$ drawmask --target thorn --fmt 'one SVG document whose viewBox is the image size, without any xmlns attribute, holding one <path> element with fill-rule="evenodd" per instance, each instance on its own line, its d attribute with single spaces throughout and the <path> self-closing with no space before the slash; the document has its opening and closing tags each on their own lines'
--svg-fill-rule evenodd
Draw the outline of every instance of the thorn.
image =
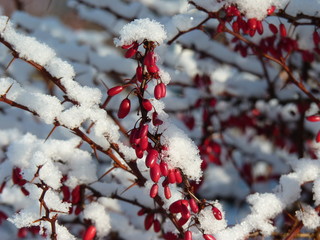
<svg viewBox="0 0 320 240">
<path fill-rule="evenodd" d="M 2 96 L 5 97 L 10 90 L 13 85 L 13 82 Z"/>
<path fill-rule="evenodd" d="M 102 84 L 103 84 L 106 89 L 110 89 L 109 88 L 103 80 L 100 80 Z"/>
<path fill-rule="evenodd" d="M 16 58 L 17 57 L 13 57 L 5 69 L 6 72 L 10 66 L 14 61 Z"/>
<path fill-rule="evenodd" d="M 133 183 L 123 191 L 119 194 L 121 195 L 131 188 L 138 184 L 139 183 L 135 182 Z"/>
<path fill-rule="evenodd" d="M 58 126 L 59 125 L 54 125 L 54 126 L 51 131 L 50 131 L 48 135 L 44 141 L 45 143 L 51 135 Z"/>
<path fill-rule="evenodd" d="M 102 178 L 108 174 L 113 170 L 117 168 L 117 167 L 114 166 L 106 172 L 100 177 L 98 179 L 96 182 L 100 181 Z"/>
</svg>

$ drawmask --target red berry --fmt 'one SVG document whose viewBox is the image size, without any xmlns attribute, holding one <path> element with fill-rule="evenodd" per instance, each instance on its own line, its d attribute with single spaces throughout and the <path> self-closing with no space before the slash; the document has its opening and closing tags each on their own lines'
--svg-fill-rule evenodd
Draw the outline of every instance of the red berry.
<svg viewBox="0 0 320 240">
<path fill-rule="evenodd" d="M 157 196 L 158 192 L 158 185 L 157 184 L 153 184 L 150 190 L 150 197 L 153 198 L 156 196 Z"/>
<path fill-rule="evenodd" d="M 147 66 L 147 70 L 150 74 L 154 74 L 159 72 L 159 67 L 158 69 L 157 65 L 149 65 Z"/>
<path fill-rule="evenodd" d="M 284 24 L 281 23 L 279 26 L 280 31 L 280 35 L 283 37 L 286 37 L 287 36 L 287 32 Z"/>
<path fill-rule="evenodd" d="M 269 28 L 270 30 L 273 34 L 277 34 L 278 32 L 278 31 L 277 27 L 273 24 L 269 24 Z"/>
<path fill-rule="evenodd" d="M 247 23 L 247 24 L 249 28 L 249 29 L 256 30 L 257 26 L 257 19 L 255 18 L 250 18 Z"/>
<path fill-rule="evenodd" d="M 124 88 L 123 86 L 116 86 L 112 88 L 110 88 L 107 92 L 107 94 L 110 96 L 114 96 L 120 93 Z"/>
<path fill-rule="evenodd" d="M 136 77 L 139 82 L 142 82 L 143 78 L 143 70 L 141 66 L 138 66 L 136 69 Z"/>
<path fill-rule="evenodd" d="M 147 150 L 149 142 L 147 141 L 149 140 L 147 136 L 143 136 L 145 137 L 142 137 L 138 145 L 139 148 L 143 151 Z"/>
<path fill-rule="evenodd" d="M 150 176 L 153 182 L 157 183 L 159 181 L 161 174 L 160 168 L 159 164 L 156 163 L 151 169 L 150 167 Z"/>
<path fill-rule="evenodd" d="M 96 230 L 95 226 L 91 225 L 86 229 L 84 236 L 83 235 L 83 240 L 93 240 L 96 234 Z"/>
<path fill-rule="evenodd" d="M 151 213 L 147 214 L 147 215 L 144 222 L 144 226 L 146 230 L 149 230 L 152 225 L 154 221 L 154 213 Z"/>
<path fill-rule="evenodd" d="M 217 220 L 221 220 L 222 218 L 222 214 L 220 210 L 216 207 L 212 207 L 212 211 L 214 216 Z"/>
<path fill-rule="evenodd" d="M 155 65 L 156 63 L 156 59 L 153 51 L 148 51 L 145 56 L 144 58 L 144 62 L 143 62 L 145 66 L 146 64 L 147 68 L 149 66 Z"/>
<path fill-rule="evenodd" d="M 232 28 L 235 33 L 239 33 L 239 23 L 236 21 L 235 20 L 232 24 Z"/>
<path fill-rule="evenodd" d="M 184 240 L 192 240 L 192 232 L 190 231 L 186 231 L 184 234 Z"/>
<path fill-rule="evenodd" d="M 317 46 L 320 42 L 320 37 L 319 33 L 315 30 L 313 33 L 313 40 L 315 45 Z"/>
<path fill-rule="evenodd" d="M 162 90 L 161 89 L 162 95 L 161 99 L 162 97 L 163 99 L 166 95 L 166 85 L 162 82 L 159 84 Z"/>
<path fill-rule="evenodd" d="M 316 142 L 319 143 L 320 141 L 320 132 L 319 130 L 316 136 Z"/>
<path fill-rule="evenodd" d="M 121 102 L 118 112 L 118 118 L 122 119 L 126 117 L 130 111 L 131 105 L 130 99 L 126 98 Z"/>
<path fill-rule="evenodd" d="M 166 199 L 170 199 L 171 197 L 171 191 L 168 185 L 165 185 L 164 188 L 164 194 L 166 198 Z"/>
<path fill-rule="evenodd" d="M 181 207 L 182 205 L 181 200 L 178 200 L 174 202 L 169 206 L 169 211 L 172 213 L 177 213 L 181 212 L 182 207 Z"/>
<path fill-rule="evenodd" d="M 147 99 L 143 99 L 142 101 L 142 105 L 145 110 L 147 111 L 151 111 L 153 106 L 152 106 L 151 102 Z"/>
<path fill-rule="evenodd" d="M 153 149 L 151 149 L 148 154 L 146 158 L 146 162 L 145 163 L 148 168 L 150 168 L 154 167 L 155 163 L 156 165 L 157 159 L 159 154 L 157 150 Z"/>
<path fill-rule="evenodd" d="M 160 164 L 161 175 L 166 177 L 168 175 L 168 171 L 169 172 L 167 163 L 163 161 L 161 161 Z"/>
<path fill-rule="evenodd" d="M 160 232 L 161 228 L 161 225 L 158 219 L 155 219 L 153 223 L 154 231 L 156 232 Z"/>
<path fill-rule="evenodd" d="M 273 14 L 276 8 L 275 6 L 271 6 L 268 10 L 267 8 L 267 14 L 269 15 Z"/>
<path fill-rule="evenodd" d="M 147 136 L 148 130 L 148 124 L 143 124 L 145 125 L 140 126 L 138 134 L 138 137 L 141 138 L 145 136 Z"/>
<path fill-rule="evenodd" d="M 256 28 L 258 33 L 261 35 L 262 35 L 264 31 L 262 21 L 257 21 L 257 28 Z"/>
<path fill-rule="evenodd" d="M 196 203 L 195 199 L 191 198 L 189 201 L 190 207 L 192 211 L 192 212 L 197 213 L 199 212 L 199 208 L 197 202 Z"/>
<path fill-rule="evenodd" d="M 306 121 L 307 120 L 311 122 L 316 122 L 320 121 L 320 115 L 314 115 L 306 117 Z"/>
<path fill-rule="evenodd" d="M 126 53 L 125 54 L 125 58 L 130 58 L 134 56 L 137 52 L 137 49 L 133 47 L 129 49 L 128 49 Z"/>
<path fill-rule="evenodd" d="M 144 151 L 137 146 L 135 149 L 135 151 L 137 158 L 141 159 L 143 156 Z"/>
<path fill-rule="evenodd" d="M 203 234 L 203 238 L 206 240 L 216 240 L 216 238 L 211 235 L 207 234 Z"/>
<path fill-rule="evenodd" d="M 181 176 L 180 170 L 176 169 L 174 169 L 175 179 L 176 183 L 180 184 L 181 182 L 182 184 L 183 179 L 182 178 L 182 174 Z"/>
<path fill-rule="evenodd" d="M 124 49 L 128 49 L 134 46 L 135 43 L 130 43 L 132 44 L 122 45 L 121 48 Z"/>
<path fill-rule="evenodd" d="M 154 89 L 154 94 L 155 98 L 159 100 L 160 99 L 162 98 L 163 94 L 162 90 L 163 92 L 163 90 L 162 86 L 159 84 L 157 84 Z"/>
<path fill-rule="evenodd" d="M 137 213 L 138 216 L 141 216 L 145 214 L 146 212 L 145 208 L 141 208 Z"/>
<path fill-rule="evenodd" d="M 28 233 L 28 229 L 25 227 L 23 227 L 19 229 L 17 234 L 18 238 L 25 238 L 26 237 Z"/>
<path fill-rule="evenodd" d="M 172 184 L 176 182 L 176 178 L 175 173 L 173 169 L 170 169 L 168 173 L 168 176 L 167 177 L 170 184 Z"/>
<path fill-rule="evenodd" d="M 81 197 L 80 192 L 80 185 L 77 185 L 72 191 L 72 204 L 77 204 L 80 200 Z"/>
</svg>

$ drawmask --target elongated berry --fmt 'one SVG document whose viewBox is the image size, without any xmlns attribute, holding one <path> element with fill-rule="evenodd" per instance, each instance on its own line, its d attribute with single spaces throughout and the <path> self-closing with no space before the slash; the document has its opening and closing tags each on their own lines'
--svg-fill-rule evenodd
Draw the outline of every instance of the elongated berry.
<svg viewBox="0 0 320 240">
<path fill-rule="evenodd" d="M 287 33 L 285 25 L 282 23 L 279 25 L 280 33 L 280 34 L 282 37 L 286 37 L 287 35 Z"/>
<path fill-rule="evenodd" d="M 163 88 L 160 84 L 162 83 L 160 83 L 156 85 L 154 89 L 154 97 L 158 100 L 162 98 L 163 96 L 163 94 L 162 90 L 163 92 Z"/>
<path fill-rule="evenodd" d="M 165 161 L 161 161 L 160 164 L 161 175 L 166 177 L 168 174 L 169 170 L 168 169 L 168 165 Z"/>
<path fill-rule="evenodd" d="M 131 101 L 127 98 L 125 98 L 121 103 L 119 107 L 118 114 L 118 118 L 122 119 L 126 117 L 130 111 L 131 105 Z"/>
<path fill-rule="evenodd" d="M 249 21 L 247 22 L 249 29 L 256 30 L 257 26 L 257 19 L 255 18 L 251 18 L 247 20 Z"/>
<path fill-rule="evenodd" d="M 110 96 L 114 96 L 120 93 L 124 88 L 123 86 L 116 86 L 112 88 L 110 88 L 107 92 L 107 94 Z"/>
<path fill-rule="evenodd" d="M 142 82 L 143 78 L 143 68 L 140 66 L 139 65 L 136 69 L 136 79 L 140 82 Z"/>
<path fill-rule="evenodd" d="M 273 14 L 276 8 L 274 5 L 272 6 L 271 7 L 267 9 L 267 14 L 269 15 Z"/>
<path fill-rule="evenodd" d="M 135 149 L 135 151 L 137 158 L 141 159 L 143 156 L 144 151 L 137 146 Z"/>
<path fill-rule="evenodd" d="M 142 137 L 138 145 L 141 150 L 143 151 L 147 150 L 148 146 L 149 141 L 148 143 L 148 138 L 149 137 L 145 136 L 143 137 Z"/>
<path fill-rule="evenodd" d="M 149 66 L 155 65 L 156 64 L 156 60 L 155 55 L 153 51 L 148 51 L 145 56 L 144 59 L 143 63 L 148 67 Z"/>
<path fill-rule="evenodd" d="M 152 225 L 154 221 L 154 213 L 151 213 L 147 214 L 147 215 L 144 222 L 144 226 L 146 230 L 149 230 Z"/>
<path fill-rule="evenodd" d="M 157 196 L 158 192 L 158 188 L 159 188 L 157 184 L 155 184 L 157 183 L 153 184 L 150 190 L 150 197 L 153 198 L 156 196 Z"/>
<path fill-rule="evenodd" d="M 318 144 L 320 141 L 320 132 L 319 130 L 316 136 L 316 139 L 315 139 Z"/>
<path fill-rule="evenodd" d="M 151 102 L 147 99 L 143 99 L 142 101 L 142 105 L 145 110 L 147 111 L 151 111 L 153 106 L 152 106 Z"/>
<path fill-rule="evenodd" d="M 306 121 L 307 120 L 311 122 L 316 122 L 320 121 L 320 115 L 314 115 L 306 117 Z"/>
<path fill-rule="evenodd" d="M 154 167 L 155 163 L 156 165 L 157 159 L 159 154 L 157 150 L 153 149 L 151 149 L 148 154 L 146 158 L 146 159 L 145 163 L 148 168 L 150 168 Z"/>
<path fill-rule="evenodd" d="M 172 184 L 176 182 L 176 178 L 175 173 L 173 169 L 170 169 L 168 173 L 168 176 L 167 177 L 170 184 Z"/>
<path fill-rule="evenodd" d="M 262 35 L 264 31 L 262 21 L 257 20 L 259 21 L 257 21 L 257 25 L 256 29 L 259 35 Z"/>
<path fill-rule="evenodd" d="M 77 204 L 80 200 L 81 196 L 80 191 L 80 185 L 78 185 L 73 189 L 72 194 L 72 204 Z"/>
<path fill-rule="evenodd" d="M 156 163 L 151 169 L 150 167 L 150 176 L 153 182 L 157 183 L 159 181 L 161 174 L 160 168 L 159 164 Z"/>
<path fill-rule="evenodd" d="M 180 184 L 181 182 L 182 184 L 183 179 L 182 178 L 182 174 L 181 176 L 180 170 L 176 169 L 174 169 L 175 179 L 176 183 Z"/>
<path fill-rule="evenodd" d="M 142 125 L 139 129 L 138 137 L 141 138 L 145 136 L 147 136 L 148 130 L 148 126 L 149 125 L 146 124 Z"/>
<path fill-rule="evenodd" d="M 235 20 L 232 24 L 232 28 L 235 33 L 239 33 L 239 23 L 236 21 Z"/>
<path fill-rule="evenodd" d="M 220 210 L 216 207 L 215 208 L 213 205 L 212 210 L 214 216 L 217 220 L 221 220 L 222 218 L 222 214 Z"/>
<path fill-rule="evenodd" d="M 278 32 L 278 28 L 273 24 L 269 24 L 269 28 L 270 30 L 273 34 L 277 34 Z"/>
<path fill-rule="evenodd" d="M 313 41 L 316 46 L 320 43 L 320 37 L 319 33 L 315 30 L 313 33 Z"/>
<path fill-rule="evenodd" d="M 153 223 L 154 231 L 157 232 L 155 233 L 160 232 L 161 228 L 161 225 L 159 220 L 157 219 L 155 219 Z"/>
<path fill-rule="evenodd" d="M 132 44 L 122 45 L 121 48 L 124 49 L 129 49 L 134 46 L 135 43 L 130 43 Z"/>
<path fill-rule="evenodd" d="M 196 203 L 195 199 L 191 198 L 190 200 L 189 198 L 189 204 L 191 209 L 193 213 L 198 213 L 199 212 L 199 208 L 197 202 Z"/>
<path fill-rule="evenodd" d="M 145 208 L 141 208 L 137 213 L 138 216 L 141 216 L 145 214 L 146 212 Z"/>
<path fill-rule="evenodd" d="M 129 49 L 128 49 L 126 53 L 125 54 L 125 58 L 130 58 L 134 56 L 137 52 L 137 49 L 133 47 Z"/>
<path fill-rule="evenodd" d="M 203 234 L 203 238 L 206 240 L 216 240 L 216 238 L 209 234 Z"/>
<path fill-rule="evenodd" d="M 171 191 L 169 186 L 167 185 L 165 185 L 164 188 L 164 194 L 166 199 L 170 199 L 171 197 Z"/>
<path fill-rule="evenodd" d="M 162 90 L 161 89 L 162 95 L 161 99 L 162 97 L 163 99 L 166 95 L 166 85 L 162 82 L 159 84 Z"/>
<path fill-rule="evenodd" d="M 90 225 L 86 230 L 84 236 L 83 235 L 83 240 L 93 240 L 96 234 L 96 227 L 92 225 Z"/>
<path fill-rule="evenodd" d="M 192 240 L 192 232 L 190 231 L 186 231 L 184 234 L 184 240 Z"/>
</svg>

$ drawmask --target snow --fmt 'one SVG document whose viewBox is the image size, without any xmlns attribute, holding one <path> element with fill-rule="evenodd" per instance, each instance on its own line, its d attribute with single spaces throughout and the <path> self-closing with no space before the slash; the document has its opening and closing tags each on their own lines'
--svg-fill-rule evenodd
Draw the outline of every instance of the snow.
<svg viewBox="0 0 320 240">
<path fill-rule="evenodd" d="M 301 210 L 296 211 L 296 216 L 298 220 L 302 221 L 303 225 L 308 229 L 315 229 L 320 226 L 320 218 L 318 212 L 312 207 L 308 205 L 303 205 Z"/>
<path fill-rule="evenodd" d="M 111 229 L 109 215 L 107 215 L 105 207 L 99 203 L 95 202 L 86 205 L 86 206 L 83 212 L 83 217 L 86 219 L 91 220 L 94 224 L 97 230 L 97 236 L 101 238 L 102 237 L 107 235 Z"/>
<path fill-rule="evenodd" d="M 146 38 L 146 40 L 155 42 L 159 44 L 162 44 L 164 40 L 165 40 L 167 36 L 165 31 L 164 26 L 154 20 L 150 20 L 149 18 L 144 18 L 146 19 L 137 19 L 131 22 L 126 25 L 121 29 L 119 38 L 114 40 L 116 41 L 115 42 L 116 46 L 128 45 L 136 41 L 140 43 L 144 41 Z"/>
</svg>

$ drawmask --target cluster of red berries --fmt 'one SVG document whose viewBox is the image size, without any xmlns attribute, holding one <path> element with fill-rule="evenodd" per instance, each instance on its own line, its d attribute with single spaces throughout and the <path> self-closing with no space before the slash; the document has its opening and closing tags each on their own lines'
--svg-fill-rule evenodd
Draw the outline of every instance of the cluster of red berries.
<svg viewBox="0 0 320 240">
<path fill-rule="evenodd" d="M 169 208 L 170 213 L 175 214 L 179 214 L 180 218 L 177 220 L 177 224 L 181 227 L 187 223 L 191 217 L 191 213 L 198 214 L 201 208 L 202 210 L 205 206 L 201 202 L 199 206 L 197 202 L 194 198 L 190 198 L 189 200 L 184 199 L 178 200 L 172 203 Z M 218 220 L 222 220 L 222 213 L 217 207 L 210 205 L 213 216 Z M 192 231 L 188 230 L 184 232 L 184 240 L 192 240 Z M 212 235 L 208 234 L 203 234 L 203 238 L 206 240 L 215 240 L 215 239 Z M 196 224 L 199 221 L 195 221 Z"/>
</svg>

